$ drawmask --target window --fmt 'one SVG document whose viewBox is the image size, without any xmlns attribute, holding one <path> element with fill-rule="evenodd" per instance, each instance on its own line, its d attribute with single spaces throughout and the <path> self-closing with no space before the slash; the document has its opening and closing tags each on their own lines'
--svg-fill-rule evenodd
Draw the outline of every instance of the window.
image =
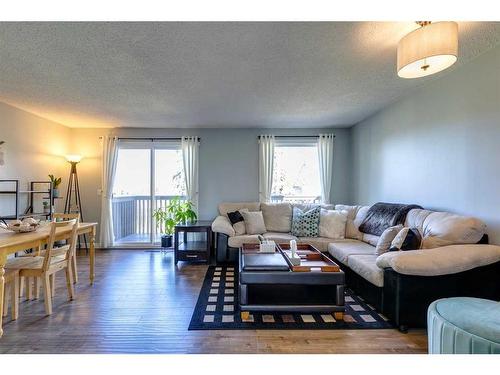
<svg viewBox="0 0 500 375">
<path fill-rule="evenodd" d="M 272 202 L 279 202 L 284 201 L 289 202 L 316 202 L 320 201 L 321 193 L 321 189 L 319 169 L 319 163 L 316 143 L 279 143 L 275 145 L 274 158 L 273 186 L 272 195 Z"/>
</svg>

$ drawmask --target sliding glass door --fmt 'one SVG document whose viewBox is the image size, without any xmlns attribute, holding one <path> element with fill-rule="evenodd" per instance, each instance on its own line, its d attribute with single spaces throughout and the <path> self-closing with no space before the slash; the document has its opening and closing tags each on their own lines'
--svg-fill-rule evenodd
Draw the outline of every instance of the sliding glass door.
<svg viewBox="0 0 500 375">
<path fill-rule="evenodd" d="M 182 155 L 180 147 L 174 148 L 157 148 L 154 149 L 154 193 L 153 200 L 155 209 L 160 208 L 164 209 L 170 202 L 173 198 L 178 197 L 185 200 L 185 183 L 182 160 Z M 161 235 L 164 231 L 164 227 L 163 223 L 159 223 L 154 227 L 155 243 L 159 243 Z"/>
<path fill-rule="evenodd" d="M 179 143 L 173 142 L 134 142 L 120 143 L 118 153 L 116 175 L 113 190 L 113 222 L 115 241 L 116 246 L 138 245 L 147 246 L 157 245 L 160 241 L 160 236 L 164 228 L 162 224 L 157 225 L 152 216 L 153 211 L 158 208 L 164 208 L 175 196 L 184 199 L 185 189 L 185 184 L 182 165 L 182 156 Z"/>
</svg>

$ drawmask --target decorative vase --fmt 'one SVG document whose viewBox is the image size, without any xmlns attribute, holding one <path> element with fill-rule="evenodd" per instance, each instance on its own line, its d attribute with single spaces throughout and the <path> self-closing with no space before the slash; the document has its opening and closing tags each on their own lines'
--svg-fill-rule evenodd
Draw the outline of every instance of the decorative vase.
<svg viewBox="0 0 500 375">
<path fill-rule="evenodd" d="M 168 248 L 172 247 L 172 235 L 162 235 L 161 238 L 161 247 L 164 248 Z"/>
<path fill-rule="evenodd" d="M 52 188 L 52 194 L 53 198 L 58 198 L 59 196 L 59 190 L 58 188 L 54 188 L 53 190 Z"/>
</svg>

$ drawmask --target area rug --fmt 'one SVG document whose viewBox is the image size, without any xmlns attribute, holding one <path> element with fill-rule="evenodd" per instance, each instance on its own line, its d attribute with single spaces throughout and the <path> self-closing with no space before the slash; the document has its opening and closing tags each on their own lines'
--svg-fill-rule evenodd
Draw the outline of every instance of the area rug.
<svg viewBox="0 0 500 375">
<path fill-rule="evenodd" d="M 343 321 L 337 321 L 332 314 L 307 314 L 275 312 L 256 312 L 251 314 L 249 319 L 242 321 L 238 301 L 238 273 L 236 267 L 226 266 L 210 266 L 207 271 L 199 297 L 189 325 L 189 330 L 217 330 L 226 329 L 230 330 L 251 329 L 387 329 L 394 328 L 383 315 L 378 313 L 375 309 L 349 290 L 346 290 L 345 300 L 346 310 Z"/>
</svg>

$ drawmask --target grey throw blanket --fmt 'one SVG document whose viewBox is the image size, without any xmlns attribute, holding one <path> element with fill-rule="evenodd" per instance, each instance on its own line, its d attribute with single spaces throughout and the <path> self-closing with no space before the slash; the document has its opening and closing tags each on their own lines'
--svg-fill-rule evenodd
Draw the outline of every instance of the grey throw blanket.
<svg viewBox="0 0 500 375">
<path fill-rule="evenodd" d="M 400 224 L 404 224 L 407 213 L 412 209 L 417 208 L 421 209 L 422 207 L 414 204 L 410 205 L 378 202 L 369 208 L 367 215 L 359 227 L 359 231 L 369 234 L 380 236 L 387 228 Z"/>
</svg>

